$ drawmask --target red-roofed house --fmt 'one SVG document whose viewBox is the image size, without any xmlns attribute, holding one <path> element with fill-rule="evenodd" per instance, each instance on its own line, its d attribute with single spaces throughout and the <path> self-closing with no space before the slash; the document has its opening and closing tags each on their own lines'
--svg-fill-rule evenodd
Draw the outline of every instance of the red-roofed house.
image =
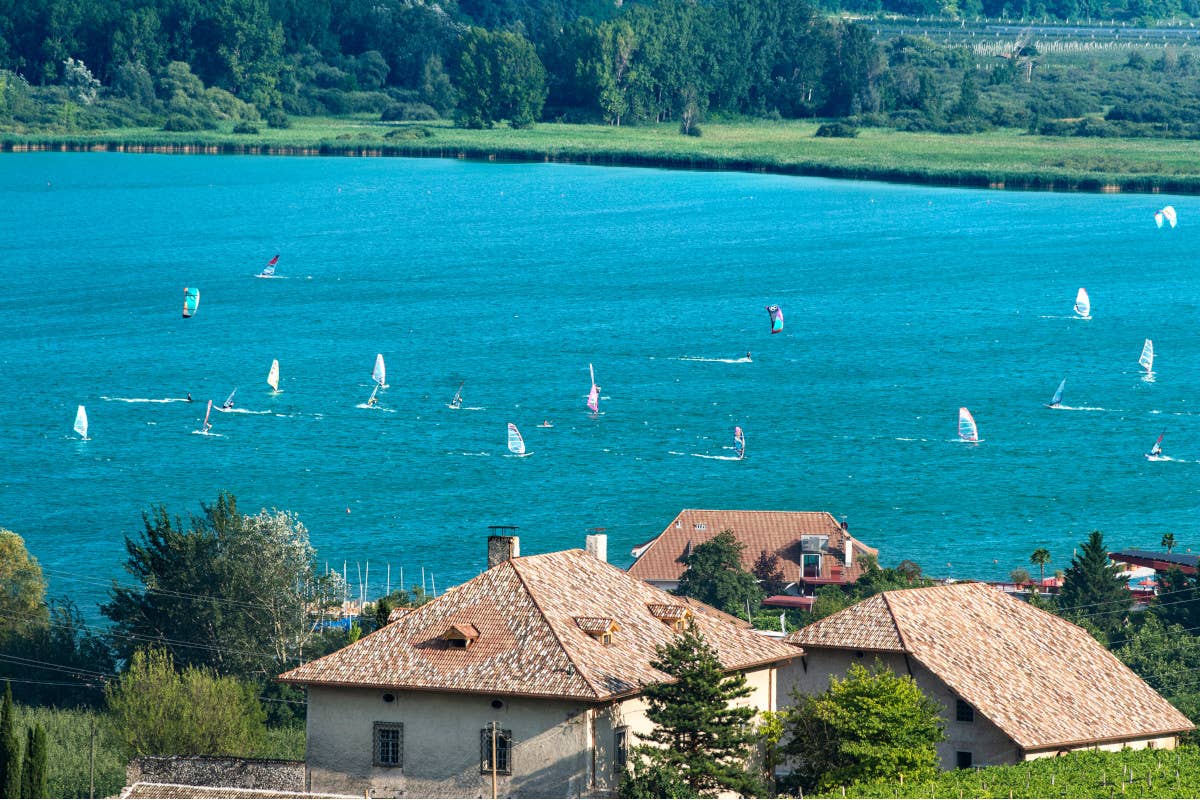
<svg viewBox="0 0 1200 800">
<path fill-rule="evenodd" d="M 701 604 L 689 603 L 654 588 L 581 549 L 517 558 L 514 537 L 492 537 L 487 571 L 347 647 L 282 675 L 282 682 L 307 687 L 307 768 L 309 790 L 386 797 L 491 797 L 493 765 L 501 796 L 548 797 L 612 796 L 630 745 L 650 728 L 641 694 L 644 686 L 668 677 L 651 666 L 657 645 L 667 644 L 683 625 L 694 622 L 729 671 L 743 672 L 754 692 L 742 702 L 763 710 L 774 710 L 777 666 L 799 656 L 799 649 L 732 624 Z M 498 728 L 494 762 L 490 724 Z"/>
<path fill-rule="evenodd" d="M 865 554 L 877 557 L 878 551 L 858 541 L 829 512 L 803 512 L 683 509 L 658 537 L 632 550 L 636 560 L 629 570 L 629 574 L 665 590 L 674 590 L 686 568 L 685 561 L 695 547 L 729 528 L 745 546 L 742 556 L 744 569 L 750 570 L 762 552 L 778 554 L 785 581 L 790 584 L 788 593 L 767 604 L 808 607 L 815 589 L 823 585 L 853 583 L 863 572 L 858 556 Z"/>
<path fill-rule="evenodd" d="M 853 662 L 872 666 L 877 658 L 898 674 L 910 674 L 925 693 L 943 706 L 947 739 L 938 747 L 942 768 L 1005 764 L 1079 749 L 1174 748 L 1179 735 L 1195 729 L 1191 722 L 1080 627 L 983 583 L 960 584 L 884 592 L 796 631 L 785 640 L 802 647 L 805 654 L 780 671 L 780 689 L 814 695 L 828 688 L 830 675 L 843 676 Z"/>
</svg>

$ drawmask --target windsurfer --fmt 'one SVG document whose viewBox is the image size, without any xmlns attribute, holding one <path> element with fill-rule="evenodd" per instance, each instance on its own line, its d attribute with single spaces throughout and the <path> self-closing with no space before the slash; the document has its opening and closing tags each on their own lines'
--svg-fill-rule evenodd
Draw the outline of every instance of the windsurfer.
<svg viewBox="0 0 1200 800">
<path fill-rule="evenodd" d="M 186 392 L 186 401 L 189 402 L 193 402 L 193 399 L 189 391 L 187 394 Z"/>
<path fill-rule="evenodd" d="M 372 406 L 376 404 L 379 400 L 373 395 L 368 399 L 367 404 L 368 406 Z"/>
<path fill-rule="evenodd" d="M 747 351 L 745 356 L 745 360 L 747 361 L 751 361 L 752 360 L 750 351 Z"/>
<path fill-rule="evenodd" d="M 223 403 L 222 408 L 229 409 L 233 408 L 233 403 L 231 399 L 228 399 Z"/>
</svg>

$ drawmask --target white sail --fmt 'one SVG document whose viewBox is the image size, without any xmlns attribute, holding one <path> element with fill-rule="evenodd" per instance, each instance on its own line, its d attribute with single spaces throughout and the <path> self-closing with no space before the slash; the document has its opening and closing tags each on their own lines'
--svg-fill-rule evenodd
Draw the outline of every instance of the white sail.
<svg viewBox="0 0 1200 800">
<path fill-rule="evenodd" d="M 460 385 L 448 407 L 452 409 L 459 409 L 462 405 L 462 390 L 465 385 L 465 381 L 460 383 Z"/>
<path fill-rule="evenodd" d="M 958 426 L 959 438 L 963 441 L 974 442 L 978 441 L 978 433 L 976 424 L 974 418 L 966 407 L 960 407 Z"/>
<path fill-rule="evenodd" d="M 1173 206 L 1167 204 L 1159 213 L 1167 222 L 1171 228 L 1175 228 L 1177 224 L 1177 216 L 1176 211 Z"/>
<path fill-rule="evenodd" d="M 233 399 L 238 387 L 236 387 L 225 400 L 222 406 L 223 408 L 228 409 L 233 407 Z"/>
<path fill-rule="evenodd" d="M 1090 300 L 1087 292 L 1085 288 L 1081 287 L 1078 291 L 1074 307 L 1075 314 L 1079 317 L 1085 319 L 1090 319 Z"/>
<path fill-rule="evenodd" d="M 514 423 L 508 423 L 508 448 L 511 453 L 518 456 L 524 456 L 526 453 L 524 440 Z"/>
<path fill-rule="evenodd" d="M 740 426 L 735 426 L 734 437 L 734 446 L 737 458 L 740 459 L 744 458 L 745 450 L 745 440 L 744 433 Z"/>
<path fill-rule="evenodd" d="M 212 400 L 210 399 L 207 405 L 206 415 L 202 427 L 202 432 L 207 434 L 211 429 L 210 417 L 212 409 Z"/>
<path fill-rule="evenodd" d="M 1139 359 L 1139 363 L 1148 373 L 1152 371 L 1154 356 L 1154 352 L 1152 340 L 1147 338 L 1144 343 L 1143 350 Z"/>
<path fill-rule="evenodd" d="M 368 407 L 375 405 L 377 401 L 377 393 L 380 387 L 378 383 L 374 387 L 371 394 L 368 399 L 366 403 Z"/>
<path fill-rule="evenodd" d="M 379 385 L 379 388 L 388 388 L 386 381 L 386 370 L 384 360 L 382 354 L 377 354 L 374 365 L 372 376 L 373 380 Z"/>
<path fill-rule="evenodd" d="M 279 385 L 279 363 L 277 359 L 272 361 L 267 380 L 267 382 L 274 392 L 279 393 L 278 383 Z"/>
<path fill-rule="evenodd" d="M 79 434 L 82 439 L 88 440 L 88 420 L 85 407 L 79 404 L 74 424 L 74 431 Z"/>
</svg>

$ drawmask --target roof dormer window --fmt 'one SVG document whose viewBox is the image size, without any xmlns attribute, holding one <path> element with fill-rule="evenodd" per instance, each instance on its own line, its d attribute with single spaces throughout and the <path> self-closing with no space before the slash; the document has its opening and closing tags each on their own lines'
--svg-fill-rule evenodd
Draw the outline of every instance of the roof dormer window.
<svg viewBox="0 0 1200 800">
<path fill-rule="evenodd" d="M 693 615 L 691 610 L 682 605 L 666 604 L 647 604 L 647 608 L 653 616 L 669 626 L 676 632 L 682 632 L 687 626 Z"/>
<path fill-rule="evenodd" d="M 575 622 L 579 628 L 601 644 L 607 646 L 612 643 L 614 633 L 618 632 L 620 628 L 612 618 L 592 617 L 576 617 Z"/>
<path fill-rule="evenodd" d="M 468 649 L 479 637 L 479 631 L 474 625 L 467 623 L 451 625 L 440 637 L 450 649 Z"/>
</svg>

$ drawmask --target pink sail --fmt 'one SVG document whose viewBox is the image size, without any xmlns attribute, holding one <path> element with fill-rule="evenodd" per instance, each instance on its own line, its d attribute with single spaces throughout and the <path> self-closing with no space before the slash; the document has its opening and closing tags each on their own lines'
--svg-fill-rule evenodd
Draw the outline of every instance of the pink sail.
<svg viewBox="0 0 1200 800">
<path fill-rule="evenodd" d="M 587 407 L 594 413 L 598 413 L 599 405 L 599 388 L 595 383 L 593 366 L 589 363 L 589 372 L 591 376 L 591 386 L 587 401 Z"/>
</svg>

